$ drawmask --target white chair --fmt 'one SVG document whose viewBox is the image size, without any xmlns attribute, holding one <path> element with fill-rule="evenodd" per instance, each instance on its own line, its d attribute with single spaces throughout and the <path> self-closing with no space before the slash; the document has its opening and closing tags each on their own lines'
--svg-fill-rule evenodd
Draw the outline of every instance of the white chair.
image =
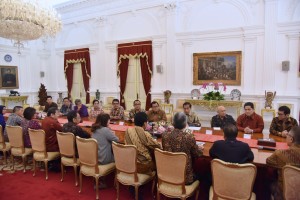
<svg viewBox="0 0 300 200">
<path fill-rule="evenodd" d="M 282 169 L 283 179 L 283 195 L 285 200 L 300 200 L 300 195 L 299 191 L 300 185 L 300 168 L 295 167 L 293 166 L 287 165 Z"/>
<path fill-rule="evenodd" d="M 210 193 L 209 198 L 212 199 L 219 199 L 242 200 L 247 200 L 251 199 L 252 200 L 256 199 L 256 195 L 252 191 L 256 175 L 257 170 L 255 165 L 251 164 L 242 164 L 228 163 L 218 159 L 211 160 L 211 167 L 213 179 L 213 185 L 210 189 Z"/>
</svg>

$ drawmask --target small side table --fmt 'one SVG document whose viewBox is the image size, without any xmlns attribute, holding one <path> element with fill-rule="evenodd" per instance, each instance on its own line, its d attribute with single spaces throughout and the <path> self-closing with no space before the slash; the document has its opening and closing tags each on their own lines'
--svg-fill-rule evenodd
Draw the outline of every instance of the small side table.
<svg viewBox="0 0 300 200">
<path fill-rule="evenodd" d="M 273 115 L 273 119 L 276 115 L 276 113 L 275 109 L 261 109 L 261 116 L 263 117 L 265 112 L 271 112 Z"/>
</svg>

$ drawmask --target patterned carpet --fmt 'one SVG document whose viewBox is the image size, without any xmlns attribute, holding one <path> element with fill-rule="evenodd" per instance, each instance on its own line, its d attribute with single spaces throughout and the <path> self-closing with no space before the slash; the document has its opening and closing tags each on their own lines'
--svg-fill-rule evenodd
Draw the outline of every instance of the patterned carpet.
<svg viewBox="0 0 300 200">
<path fill-rule="evenodd" d="M 10 156 L 7 157 L 7 164 L 5 164 L 4 158 L 2 154 L 1 153 L 0 160 L 0 172 L 3 173 L 9 173 L 11 174 L 16 172 L 17 171 L 22 171 L 23 169 L 23 165 L 22 158 L 20 157 L 15 157 L 14 160 L 14 170 L 12 170 L 12 164 Z M 27 161 L 26 171 L 31 171 L 33 168 L 32 162 L 32 158 L 29 157 Z"/>
</svg>

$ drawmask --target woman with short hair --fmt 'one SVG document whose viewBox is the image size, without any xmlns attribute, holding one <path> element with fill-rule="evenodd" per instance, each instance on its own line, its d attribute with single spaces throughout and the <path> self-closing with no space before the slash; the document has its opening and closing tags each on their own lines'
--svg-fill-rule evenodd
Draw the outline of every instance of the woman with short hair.
<svg viewBox="0 0 300 200">
<path fill-rule="evenodd" d="M 99 115 L 99 114 L 104 113 L 104 112 L 101 105 L 100 104 L 99 100 L 95 99 L 94 101 L 93 99 L 93 106 L 91 107 L 90 116 L 90 117 L 95 118 Z"/>
<path fill-rule="evenodd" d="M 108 126 L 110 122 L 110 117 L 108 114 L 104 113 L 99 115 L 98 115 L 96 119 L 96 122 L 93 124 L 91 129 L 93 133 L 92 138 L 96 139 L 98 144 L 98 160 L 99 164 L 103 164 L 101 165 L 108 164 L 114 162 L 114 158 L 112 150 L 112 141 L 119 142 L 119 139 L 112 131 Z"/>
<path fill-rule="evenodd" d="M 28 128 L 33 129 L 41 129 L 41 126 L 38 121 L 34 120 L 36 117 L 36 109 L 32 107 L 26 107 L 23 113 L 24 117 L 24 118 L 21 123 L 21 125 L 24 137 L 24 146 L 27 148 L 31 148 L 31 142 L 29 136 Z"/>
</svg>

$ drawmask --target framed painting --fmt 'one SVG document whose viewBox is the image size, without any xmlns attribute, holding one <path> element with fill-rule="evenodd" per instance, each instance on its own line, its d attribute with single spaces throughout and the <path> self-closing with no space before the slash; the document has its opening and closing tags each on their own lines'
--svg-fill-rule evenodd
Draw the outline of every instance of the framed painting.
<svg viewBox="0 0 300 200">
<path fill-rule="evenodd" d="M 19 88 L 18 75 L 18 67 L 16 66 L 0 66 L 0 75 L 1 79 L 0 84 L 0 89 L 17 89 Z"/>
<path fill-rule="evenodd" d="M 242 51 L 234 51 L 232 52 L 222 52 L 200 53 L 193 53 L 193 85 L 201 85 L 204 83 L 211 83 L 209 82 L 218 83 L 222 82 L 227 85 L 241 85 L 241 59 Z"/>
</svg>

